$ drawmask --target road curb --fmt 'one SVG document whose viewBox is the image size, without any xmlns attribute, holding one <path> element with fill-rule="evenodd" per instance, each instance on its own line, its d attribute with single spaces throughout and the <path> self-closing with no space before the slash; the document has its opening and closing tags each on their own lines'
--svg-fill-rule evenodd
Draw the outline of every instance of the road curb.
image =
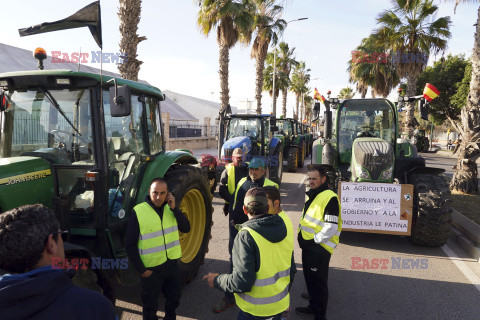
<svg viewBox="0 0 480 320">
<path fill-rule="evenodd" d="M 475 259 L 480 262 L 480 226 L 457 211 L 453 209 L 452 217 L 452 221 L 453 229 L 450 235 L 450 239 L 451 239 L 461 246 L 469 255 Z"/>
</svg>

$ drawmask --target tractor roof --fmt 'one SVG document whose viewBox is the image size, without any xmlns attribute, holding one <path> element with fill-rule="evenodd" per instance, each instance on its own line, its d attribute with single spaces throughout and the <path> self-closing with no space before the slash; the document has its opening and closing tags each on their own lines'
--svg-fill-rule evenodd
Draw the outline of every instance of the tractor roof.
<svg viewBox="0 0 480 320">
<path fill-rule="evenodd" d="M 229 117 L 234 118 L 266 118 L 273 117 L 273 115 L 271 114 L 263 114 L 259 115 L 255 114 L 233 114 Z"/>
<path fill-rule="evenodd" d="M 59 77 L 78 78 L 93 80 L 93 83 L 100 83 L 100 79 L 105 85 L 108 80 L 115 79 L 118 86 L 119 85 L 126 85 L 135 90 L 148 94 L 154 95 L 163 100 L 163 93 L 157 88 L 151 85 L 105 75 L 101 76 L 98 74 L 86 72 L 78 72 L 65 69 L 59 70 L 37 70 L 25 71 L 9 72 L 0 74 L 0 80 L 8 79 L 10 86 L 12 81 L 15 87 L 21 87 L 26 88 L 40 85 L 34 81 L 29 81 L 25 78 L 35 77 L 40 81 L 44 83 L 50 83 L 47 78 Z M 51 83 L 56 83 L 52 81 Z"/>
</svg>

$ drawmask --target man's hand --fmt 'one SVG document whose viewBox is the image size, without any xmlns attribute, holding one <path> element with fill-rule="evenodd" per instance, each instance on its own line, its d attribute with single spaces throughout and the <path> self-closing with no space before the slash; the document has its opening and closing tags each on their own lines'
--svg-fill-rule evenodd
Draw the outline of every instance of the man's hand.
<svg viewBox="0 0 480 320">
<path fill-rule="evenodd" d="M 212 288 L 214 288 L 214 279 L 218 276 L 220 275 L 217 273 L 209 273 L 206 275 L 201 279 L 206 279 L 208 283 L 208 285 Z"/>
<path fill-rule="evenodd" d="M 141 274 L 141 277 L 146 278 L 152 275 L 153 271 L 149 270 L 146 270 L 145 272 Z"/>
<path fill-rule="evenodd" d="M 171 209 L 174 209 L 175 207 L 175 198 L 172 193 L 169 192 L 166 199 L 167 203 Z"/>
</svg>

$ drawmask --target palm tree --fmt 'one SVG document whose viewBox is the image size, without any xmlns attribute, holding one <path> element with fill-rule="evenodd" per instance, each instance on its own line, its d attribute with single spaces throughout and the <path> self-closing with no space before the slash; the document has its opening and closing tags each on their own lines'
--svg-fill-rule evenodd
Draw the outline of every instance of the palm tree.
<svg viewBox="0 0 480 320">
<path fill-rule="evenodd" d="M 428 58 L 431 53 L 435 54 L 446 49 L 447 45 L 447 40 L 451 35 L 449 28 L 451 22 L 449 17 L 434 18 L 439 8 L 433 4 L 433 0 L 394 0 L 392 2 L 394 7 L 381 13 L 377 19 L 377 23 L 381 26 L 374 33 L 378 40 L 395 54 L 398 61 L 396 68 L 399 76 L 407 79 L 407 96 L 415 96 L 417 78 L 426 66 Z M 406 107 L 404 121 L 405 131 L 410 135 L 414 128 L 415 123 L 414 112 L 415 103 L 409 103 Z"/>
<path fill-rule="evenodd" d="M 374 35 L 371 35 L 367 38 L 362 39 L 362 43 L 352 53 L 352 59 L 348 62 L 349 82 L 356 84 L 356 91 L 360 93 L 362 98 L 365 98 L 368 88 L 371 87 L 372 96 L 380 96 L 387 97 L 393 88 L 397 86 L 399 82 L 399 78 L 396 71 L 395 65 L 387 59 L 388 55 L 387 48 L 378 43 Z"/>
<path fill-rule="evenodd" d="M 299 107 L 300 99 L 301 95 L 308 92 L 307 84 L 310 80 L 310 73 L 311 69 L 306 69 L 306 64 L 302 61 L 297 64 L 294 68 L 293 73 L 291 79 L 291 84 L 290 91 L 294 92 L 296 100 L 295 104 L 296 108 L 295 114 L 297 119 L 299 119 Z"/>
<path fill-rule="evenodd" d="M 120 64 L 118 68 L 122 78 L 137 81 L 140 68 L 140 65 L 144 62 L 137 60 L 137 46 L 141 41 L 146 40 L 146 36 L 141 36 L 137 35 L 138 25 L 140 21 L 141 7 L 141 0 L 119 0 L 120 5 L 118 15 L 120 22 L 119 31 L 120 29 L 121 38 L 119 46 L 121 51 L 126 57 L 124 63 Z"/>
<path fill-rule="evenodd" d="M 312 110 L 312 105 L 313 99 L 311 95 L 307 94 L 310 90 L 310 88 L 306 88 L 307 90 L 304 94 L 303 99 L 303 103 L 304 115 L 305 115 L 304 119 L 307 119 L 307 122 L 311 122 Z M 298 120 L 301 121 L 301 119 Z"/>
<path fill-rule="evenodd" d="M 472 69 L 470 77 L 469 91 L 465 105 L 461 111 L 461 118 L 460 123 L 451 121 L 454 126 L 461 135 L 461 142 L 457 151 L 458 156 L 454 174 L 450 186 L 451 189 L 470 194 L 479 194 L 478 181 L 478 168 L 475 161 L 480 157 L 480 92 L 478 89 L 480 86 L 480 7 L 477 16 L 476 29 L 474 37 L 474 48 L 471 59 L 472 63 Z M 456 0 L 456 6 L 460 2 L 466 2 L 468 1 Z"/>
<path fill-rule="evenodd" d="M 354 93 L 352 88 L 350 87 L 346 87 L 341 89 L 339 94 L 338 97 L 340 99 L 350 99 L 354 97 L 355 93 Z"/>
<path fill-rule="evenodd" d="M 243 34 L 247 34 L 251 28 L 253 21 L 251 5 L 248 1 L 239 2 L 234 0 L 201 0 L 199 3 L 200 9 L 198 13 L 197 22 L 201 32 L 207 37 L 216 27 L 217 35 L 217 42 L 219 46 L 219 61 L 220 91 L 221 107 L 220 112 L 223 112 L 229 104 L 229 87 L 228 83 L 229 69 L 229 50 L 238 42 L 239 38 Z"/>
<path fill-rule="evenodd" d="M 278 34 L 283 32 L 287 23 L 282 19 L 277 18 L 283 10 L 282 6 L 276 4 L 276 0 L 248 0 L 256 6 L 250 6 L 250 8 L 254 8 L 254 23 L 250 33 L 245 35 L 242 42 L 249 43 L 252 37 L 255 36 L 251 52 L 251 58 L 256 58 L 256 73 L 255 94 L 255 98 L 257 102 L 257 115 L 262 113 L 261 101 L 262 97 L 262 92 L 264 88 L 264 71 L 267 54 L 270 43 L 276 44 L 278 39 Z M 274 114 L 277 110 L 273 110 Z M 276 94 L 274 98 L 276 100 Z"/>
<path fill-rule="evenodd" d="M 279 61 L 279 66 L 283 76 L 286 78 L 281 81 L 285 86 L 279 87 L 282 91 L 282 113 L 283 117 L 286 117 L 286 112 L 287 98 L 288 90 L 291 84 L 290 75 L 291 71 L 294 66 L 298 65 L 298 63 L 293 56 L 295 48 L 290 49 L 287 43 L 281 42 L 279 45 L 279 53 L 277 58 Z"/>
</svg>

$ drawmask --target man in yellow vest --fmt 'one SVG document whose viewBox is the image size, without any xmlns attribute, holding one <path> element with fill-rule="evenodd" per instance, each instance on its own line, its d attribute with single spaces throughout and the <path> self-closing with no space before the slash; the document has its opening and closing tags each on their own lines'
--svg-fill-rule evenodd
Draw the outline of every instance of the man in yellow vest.
<svg viewBox="0 0 480 320">
<path fill-rule="evenodd" d="M 156 315 L 160 291 L 165 295 L 165 320 L 177 319 L 175 309 L 179 306 L 181 294 L 181 276 L 178 266 L 178 259 L 182 256 L 179 238 L 179 231 L 187 234 L 190 230 L 190 224 L 187 218 L 176 206 L 174 195 L 168 192 L 167 182 L 162 178 L 156 178 L 151 181 L 149 192 L 144 202 L 135 206 L 128 223 L 126 238 L 126 247 L 129 261 L 141 275 L 141 293 L 143 308 L 143 320 L 158 319 Z"/>
<path fill-rule="evenodd" d="M 262 188 L 255 187 L 248 190 L 245 196 L 243 208 L 248 221 L 238 226 L 240 230 L 234 242 L 232 262 L 233 262 L 233 271 L 229 274 L 222 274 L 210 273 L 204 276 L 210 287 L 234 293 L 236 303 L 240 310 L 237 320 L 256 320 L 265 319 L 280 320 L 283 312 L 288 309 L 290 302 L 289 289 L 294 277 L 295 267 L 293 259 L 293 247 L 294 237 L 292 228 L 288 228 L 280 215 L 268 215 L 268 202 L 266 194 Z"/>
<path fill-rule="evenodd" d="M 265 177 L 266 167 L 263 158 L 259 157 L 254 157 L 250 162 L 248 168 L 248 176 L 240 179 L 231 198 L 229 206 L 229 240 L 228 249 L 230 256 L 230 260 L 231 262 L 233 243 L 238 231 L 235 227 L 235 225 L 246 222 L 248 219 L 243 210 L 243 202 L 247 191 L 253 187 L 261 187 L 269 185 L 275 185 L 278 189 L 278 185 Z M 221 312 L 235 305 L 235 300 L 232 294 L 228 292 L 222 300 L 218 304 L 214 306 L 213 311 L 217 313 Z M 232 270 L 232 265 L 230 262 L 230 273 Z"/>
<path fill-rule="evenodd" d="M 302 251 L 302 257 L 303 271 L 306 283 L 308 294 L 302 294 L 302 297 L 309 298 L 309 305 L 306 307 L 297 307 L 296 311 L 303 314 L 313 314 L 316 320 L 321 320 L 325 319 L 328 300 L 328 271 L 330 259 L 334 249 L 339 243 L 339 238 L 342 227 L 342 222 L 340 212 L 340 204 L 337 195 L 333 191 L 328 188 L 329 181 L 326 169 L 321 165 L 308 165 L 308 178 L 310 189 L 307 193 L 308 199 L 304 206 L 302 218 L 300 222 L 298 236 L 298 241 Z"/>
<path fill-rule="evenodd" d="M 225 200 L 224 211 L 226 217 L 228 213 L 229 204 L 234 193 L 237 185 L 240 180 L 245 177 L 248 176 L 249 170 L 247 166 L 244 162 L 244 152 L 242 148 L 237 148 L 233 150 L 232 158 L 232 162 L 226 166 L 224 171 L 222 173 L 219 184 L 219 195 Z"/>
</svg>

